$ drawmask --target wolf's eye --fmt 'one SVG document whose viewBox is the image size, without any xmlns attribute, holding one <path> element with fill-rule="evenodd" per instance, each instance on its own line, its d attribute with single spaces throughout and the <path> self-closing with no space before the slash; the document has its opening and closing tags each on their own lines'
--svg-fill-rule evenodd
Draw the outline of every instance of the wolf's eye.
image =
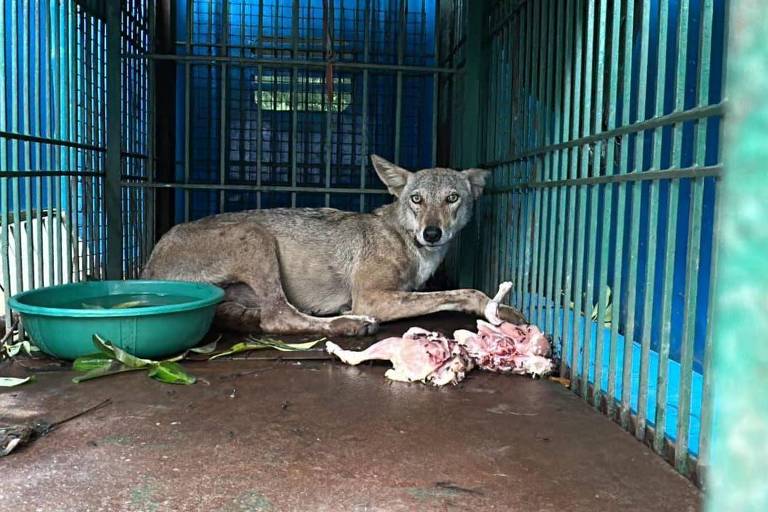
<svg viewBox="0 0 768 512">
<path fill-rule="evenodd" d="M 459 195 L 456 193 L 451 193 L 446 199 L 448 203 L 454 203 L 458 201 L 459 199 Z"/>
<path fill-rule="evenodd" d="M 411 196 L 411 201 L 415 204 L 419 204 L 422 202 L 422 198 L 419 194 L 415 194 Z"/>
</svg>

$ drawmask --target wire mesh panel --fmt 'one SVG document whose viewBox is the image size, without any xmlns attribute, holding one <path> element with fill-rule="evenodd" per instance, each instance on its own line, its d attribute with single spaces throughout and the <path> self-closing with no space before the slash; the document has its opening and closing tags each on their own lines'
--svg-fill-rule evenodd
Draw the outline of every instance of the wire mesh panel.
<svg viewBox="0 0 768 512">
<path fill-rule="evenodd" d="M 503 279 L 515 282 L 512 302 L 551 334 L 560 350 L 562 372 L 570 378 L 571 388 L 673 462 L 679 471 L 690 475 L 705 464 L 709 426 L 708 366 L 716 188 L 721 171 L 719 130 L 723 109 L 722 76 L 726 19 L 724 0 L 574 1 L 547 0 L 539 2 L 504 1 L 471 7 L 466 20 L 479 19 L 488 45 L 475 47 L 465 61 L 485 60 L 463 79 L 464 85 L 481 76 L 479 94 L 484 103 L 475 120 L 482 127 L 476 154 L 451 156 L 465 165 L 482 165 L 492 170 L 492 191 L 480 202 L 474 225 L 453 260 L 457 276 L 491 293 Z M 473 135 L 453 124 L 453 146 Z M 465 98 L 455 95 L 451 115 L 468 109 Z M 472 119 L 462 121 L 476 130 Z"/>
<path fill-rule="evenodd" d="M 3 298 L 2 306 L 7 327 L 12 320 L 5 304 L 10 295 L 35 287 L 65 283 L 103 275 L 104 238 L 103 204 L 101 194 L 105 147 L 105 118 L 102 106 L 105 89 L 105 26 L 96 2 L 36 0 L 6 0 L 0 3 L 0 251 Z"/>
<path fill-rule="evenodd" d="M 145 60 L 130 57 L 147 54 L 153 50 L 154 26 L 154 3 L 149 0 L 123 0 L 121 11 L 121 52 L 123 57 L 120 61 L 121 91 L 121 177 L 124 185 L 148 183 L 152 179 L 154 128 L 154 103 L 153 88 L 149 85 L 153 80 L 153 72 L 151 64 Z M 154 237 L 154 190 L 150 188 L 123 186 L 121 191 L 122 219 L 123 228 L 122 233 L 122 275 L 128 278 L 137 277 L 151 250 Z"/>
<path fill-rule="evenodd" d="M 175 62 L 175 170 L 170 179 L 135 181 L 128 186 L 139 188 L 174 188 L 175 223 L 224 211 L 285 206 L 323 206 L 368 211 L 389 200 L 371 167 L 368 155 L 378 153 L 409 168 L 424 168 L 436 161 L 436 75 L 453 71 L 437 67 L 435 48 L 436 18 L 434 0 L 276 0 L 173 1 L 175 45 L 168 53 L 145 51 L 144 61 Z"/>
</svg>

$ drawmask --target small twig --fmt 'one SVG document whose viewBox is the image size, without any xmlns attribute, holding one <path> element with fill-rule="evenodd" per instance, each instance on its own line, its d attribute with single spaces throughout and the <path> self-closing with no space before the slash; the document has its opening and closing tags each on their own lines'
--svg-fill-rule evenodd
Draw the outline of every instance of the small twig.
<svg viewBox="0 0 768 512">
<path fill-rule="evenodd" d="M 111 403 L 111 398 L 108 398 L 103 401 L 87 409 L 66 418 L 53 423 L 50 425 L 49 430 L 51 430 L 65 423 L 73 420 L 91 412 L 95 411 L 108 405 Z"/>
</svg>

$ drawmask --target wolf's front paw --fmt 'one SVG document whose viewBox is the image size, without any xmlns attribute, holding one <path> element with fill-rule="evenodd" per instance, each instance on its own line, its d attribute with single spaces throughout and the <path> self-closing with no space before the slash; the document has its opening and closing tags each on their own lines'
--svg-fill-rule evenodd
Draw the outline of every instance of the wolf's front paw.
<svg viewBox="0 0 768 512">
<path fill-rule="evenodd" d="M 351 315 L 340 317 L 331 321 L 329 325 L 329 335 L 354 336 L 363 336 L 373 334 L 377 331 L 379 326 L 378 321 L 374 318 L 366 316 L 356 316 Z"/>
</svg>

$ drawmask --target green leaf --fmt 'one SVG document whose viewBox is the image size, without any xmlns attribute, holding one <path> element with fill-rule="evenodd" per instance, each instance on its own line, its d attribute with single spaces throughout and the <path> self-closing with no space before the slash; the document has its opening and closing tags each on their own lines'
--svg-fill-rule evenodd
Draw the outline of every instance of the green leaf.
<svg viewBox="0 0 768 512">
<path fill-rule="evenodd" d="M 96 369 L 109 367 L 115 360 L 112 358 L 107 356 L 102 353 L 93 354 L 79 357 L 73 363 L 72 369 L 75 371 L 84 372 L 88 372 Z"/>
<path fill-rule="evenodd" d="M 317 340 L 301 343 L 295 343 L 291 344 L 280 341 L 267 338 L 249 338 L 249 342 L 241 342 L 234 345 L 227 351 L 214 355 L 208 359 L 211 360 L 221 357 L 251 350 L 266 349 L 273 349 L 281 351 L 301 351 L 310 349 L 327 338 L 322 338 Z"/>
<path fill-rule="evenodd" d="M 14 387 L 34 380 L 32 376 L 24 378 L 0 377 L 0 387 Z"/>
<path fill-rule="evenodd" d="M 161 382 L 172 384 L 181 384 L 188 385 L 193 384 L 197 381 L 195 377 L 185 372 L 185 370 L 178 364 L 174 362 L 170 362 L 166 361 L 155 365 L 149 370 L 148 375 L 150 377 Z"/>
<path fill-rule="evenodd" d="M 252 342 L 260 343 L 272 348 L 283 351 L 296 351 L 309 350 L 319 343 L 326 340 L 326 338 L 322 338 L 317 340 L 300 343 L 287 343 L 277 340 L 266 338 L 257 339 L 251 338 Z"/>
<path fill-rule="evenodd" d="M 114 361 L 107 367 L 97 368 L 90 371 L 85 374 L 71 379 L 75 383 L 79 383 L 85 381 L 116 374 L 140 370 L 144 368 L 130 368 L 118 362 Z"/>
<path fill-rule="evenodd" d="M 103 352 L 131 368 L 145 368 L 154 364 L 156 364 L 156 361 L 136 357 L 121 349 L 113 345 L 108 341 L 104 340 L 97 335 L 93 335 L 93 343 Z"/>
<path fill-rule="evenodd" d="M 183 360 L 187 355 L 191 352 L 202 354 L 208 354 L 214 351 L 218 342 L 221 338 L 220 335 L 217 339 L 210 343 L 200 347 L 196 347 L 188 350 L 176 356 L 164 360 L 161 362 L 174 362 Z"/>
</svg>

